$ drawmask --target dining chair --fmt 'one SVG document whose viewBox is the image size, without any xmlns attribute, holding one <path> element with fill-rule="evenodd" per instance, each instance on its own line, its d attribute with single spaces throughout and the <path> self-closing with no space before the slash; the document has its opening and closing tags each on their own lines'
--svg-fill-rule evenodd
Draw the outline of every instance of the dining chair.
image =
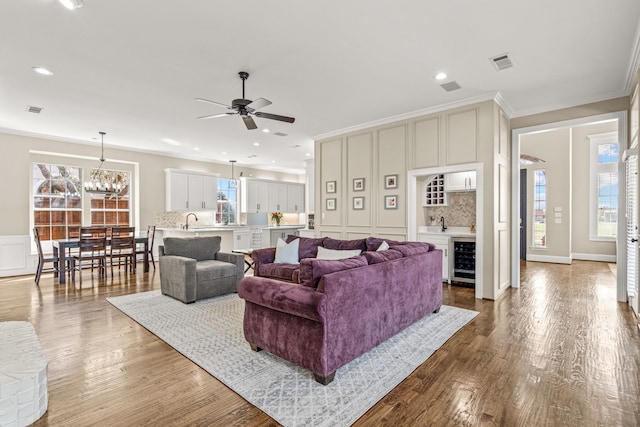
<svg viewBox="0 0 640 427">
<path fill-rule="evenodd" d="M 134 272 L 136 267 L 135 259 L 136 255 L 135 238 L 135 227 L 123 227 L 117 226 L 111 228 L 111 237 L 109 247 L 109 256 L 111 275 L 113 278 L 113 270 L 116 258 L 119 271 L 123 261 L 124 259 L 125 271 Z"/>
<path fill-rule="evenodd" d="M 99 275 L 105 275 L 106 269 L 107 243 L 107 227 L 100 227 L 93 226 L 89 227 L 80 227 L 79 238 L 78 253 L 71 258 L 72 280 L 75 280 L 75 271 L 78 270 L 80 274 L 80 282 L 82 282 L 82 277 L 83 261 L 90 261 L 92 272 L 94 267 L 99 268 Z"/>
<path fill-rule="evenodd" d="M 55 263 L 57 259 L 53 257 L 44 257 L 40 236 L 38 229 L 35 226 L 33 229 L 34 240 L 36 245 L 38 258 L 38 263 L 35 276 L 35 282 L 39 287 L 39 282 L 42 272 L 56 272 Z M 52 263 L 53 266 L 45 268 L 44 263 Z"/>
<path fill-rule="evenodd" d="M 155 237 L 155 233 L 156 225 L 149 225 L 147 230 L 148 248 L 148 258 L 151 262 L 153 266 L 154 270 L 156 269 L 153 251 Z M 140 255 L 144 255 L 145 252 L 144 247 L 141 243 L 136 246 L 136 261 L 138 261 L 137 256 Z"/>
</svg>

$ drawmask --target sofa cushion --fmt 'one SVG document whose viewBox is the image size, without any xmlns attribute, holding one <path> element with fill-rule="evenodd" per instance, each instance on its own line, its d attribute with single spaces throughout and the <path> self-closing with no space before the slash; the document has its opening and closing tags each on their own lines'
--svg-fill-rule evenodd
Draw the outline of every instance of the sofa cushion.
<svg viewBox="0 0 640 427">
<path fill-rule="evenodd" d="M 402 242 L 404 243 L 390 245 L 390 248 L 398 251 L 402 253 L 405 257 L 421 253 L 429 252 L 435 248 L 435 245 L 425 242 Z"/>
<path fill-rule="evenodd" d="M 362 251 L 367 250 L 366 239 L 348 240 L 339 240 L 327 237 L 322 244 L 324 248 L 336 250 L 354 250 L 358 249 Z"/>
<path fill-rule="evenodd" d="M 200 237 L 190 237 L 186 238 L 172 237 L 168 237 L 164 238 L 164 254 L 179 256 L 195 259 L 196 261 L 211 260 L 215 259 L 216 253 L 220 251 L 221 240 L 221 236 L 204 236 Z"/>
<path fill-rule="evenodd" d="M 315 258 L 317 255 L 317 247 L 322 246 L 326 237 L 316 238 L 312 238 L 300 237 L 293 235 L 288 235 L 286 241 L 288 243 L 296 239 L 299 239 L 299 248 L 298 257 L 299 259 L 308 258 Z"/>
<path fill-rule="evenodd" d="M 323 275 L 335 272 L 359 267 L 368 265 L 365 256 L 357 256 L 355 257 L 339 260 L 324 260 L 313 258 L 302 259 L 300 263 L 300 284 L 310 287 L 317 287 L 318 283 Z"/>
<path fill-rule="evenodd" d="M 366 251 L 361 254 L 367 259 L 369 264 L 376 264 L 381 262 L 390 261 L 396 259 L 402 258 L 403 254 L 397 250 L 390 249 L 383 251 Z"/>
<path fill-rule="evenodd" d="M 196 264 L 196 274 L 197 282 L 199 283 L 203 281 L 212 281 L 227 277 L 233 277 L 236 273 L 235 265 L 227 262 L 216 260 L 204 260 Z"/>
<path fill-rule="evenodd" d="M 299 239 L 295 239 L 287 244 L 282 238 L 278 238 L 275 255 L 274 263 L 279 264 L 297 264 L 299 260 L 298 256 L 299 244 Z"/>
<path fill-rule="evenodd" d="M 300 269 L 300 264 L 279 264 L 271 263 L 269 264 L 265 264 L 260 267 L 260 277 L 263 277 L 299 283 L 298 282 L 299 273 L 295 273 L 296 271 Z M 295 274 L 297 280 L 294 280 L 294 273 Z"/>
<path fill-rule="evenodd" d="M 344 250 L 337 250 L 329 249 L 322 247 L 318 247 L 317 259 L 328 260 L 339 260 L 348 258 L 360 255 L 362 251 L 360 249 Z"/>
<path fill-rule="evenodd" d="M 401 244 L 401 242 L 392 240 L 375 237 L 368 237 L 366 240 L 366 251 L 375 251 L 379 248 L 382 243 L 383 242 L 387 242 L 390 246 L 396 244 Z"/>
</svg>

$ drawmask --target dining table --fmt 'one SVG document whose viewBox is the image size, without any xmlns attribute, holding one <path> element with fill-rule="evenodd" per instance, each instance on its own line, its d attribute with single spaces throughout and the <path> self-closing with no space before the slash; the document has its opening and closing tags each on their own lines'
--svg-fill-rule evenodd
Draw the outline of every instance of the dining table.
<svg viewBox="0 0 640 427">
<path fill-rule="evenodd" d="M 59 278 L 59 283 L 62 284 L 66 283 L 65 267 L 69 260 L 68 249 L 79 248 L 79 238 L 70 238 L 68 239 L 62 239 L 52 240 L 53 250 L 53 257 L 57 262 L 54 261 L 55 272 Z M 149 240 L 146 233 L 142 236 L 136 236 L 134 240 L 136 244 L 140 244 L 144 245 L 143 270 L 145 273 L 149 271 L 149 250 L 148 252 Z M 107 237 L 107 246 L 110 242 L 110 237 Z"/>
</svg>

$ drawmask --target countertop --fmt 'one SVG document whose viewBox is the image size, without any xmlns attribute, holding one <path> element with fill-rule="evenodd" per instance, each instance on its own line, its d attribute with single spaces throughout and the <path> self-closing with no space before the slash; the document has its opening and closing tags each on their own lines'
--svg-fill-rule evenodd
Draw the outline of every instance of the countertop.
<svg viewBox="0 0 640 427">
<path fill-rule="evenodd" d="M 427 234 L 428 235 L 438 235 L 452 237 L 471 237 L 475 238 L 476 233 L 471 233 L 469 227 L 448 227 L 443 233 L 440 226 L 419 226 L 418 229 L 418 234 L 421 235 Z"/>
</svg>

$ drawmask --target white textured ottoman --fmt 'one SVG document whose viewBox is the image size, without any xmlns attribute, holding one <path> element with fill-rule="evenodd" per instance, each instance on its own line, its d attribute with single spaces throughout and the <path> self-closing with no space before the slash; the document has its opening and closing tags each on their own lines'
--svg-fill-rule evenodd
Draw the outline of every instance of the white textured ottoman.
<svg viewBox="0 0 640 427">
<path fill-rule="evenodd" d="M 8 322 L 0 322 L 0 426 L 26 426 L 33 423 L 46 412 L 48 404 L 47 381 L 47 363 L 40 343 L 33 327 L 29 322 L 19 321 L 10 321 Z"/>
</svg>

